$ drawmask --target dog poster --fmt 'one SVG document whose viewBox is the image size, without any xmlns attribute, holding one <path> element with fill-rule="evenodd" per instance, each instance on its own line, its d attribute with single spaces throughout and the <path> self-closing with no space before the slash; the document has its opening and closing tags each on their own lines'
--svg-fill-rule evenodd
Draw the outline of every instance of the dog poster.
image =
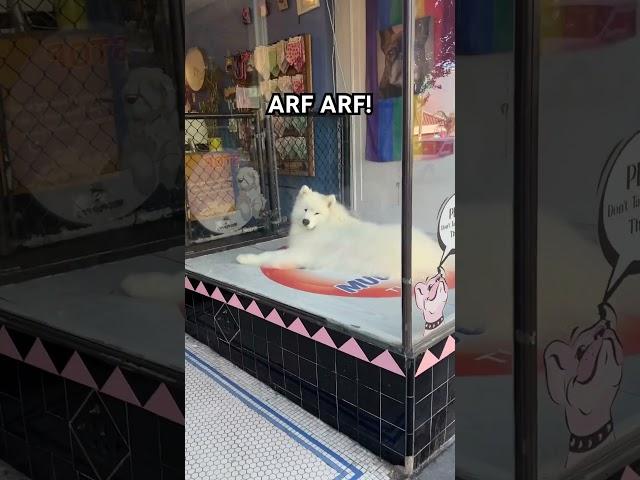
<svg viewBox="0 0 640 480">
<path fill-rule="evenodd" d="M 403 25 L 395 25 L 379 31 L 377 46 L 378 84 L 378 91 L 382 99 L 402 96 L 403 62 Z M 414 72 L 414 83 L 416 87 L 424 83 L 433 66 L 434 59 L 433 24 L 433 17 L 416 18 L 415 25 L 415 34 L 414 57 L 415 61 Z"/>
<path fill-rule="evenodd" d="M 372 113 L 367 116 L 366 157 L 367 161 L 382 162 L 400 161 L 402 157 L 402 130 L 403 94 L 402 90 L 403 68 L 403 21 L 402 14 L 404 2 L 397 0 L 372 0 L 367 2 L 366 15 L 366 89 L 372 94 L 373 104 Z M 415 0 L 416 10 L 416 17 L 414 29 L 414 86 L 412 94 L 417 98 L 430 90 L 440 88 L 436 80 L 447 75 L 451 67 L 455 62 L 455 6 L 453 0 Z"/>
</svg>

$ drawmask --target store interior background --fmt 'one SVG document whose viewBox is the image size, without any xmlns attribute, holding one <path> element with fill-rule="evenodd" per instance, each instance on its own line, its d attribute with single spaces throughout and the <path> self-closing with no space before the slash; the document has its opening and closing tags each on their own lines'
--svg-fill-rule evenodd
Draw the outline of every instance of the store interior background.
<svg viewBox="0 0 640 480">
<path fill-rule="evenodd" d="M 243 2 L 231 0 L 215 0 L 201 1 L 191 0 L 186 2 L 186 17 L 185 46 L 203 48 L 216 67 L 223 69 L 226 55 L 255 48 L 257 34 L 264 39 L 257 44 L 271 43 L 294 35 L 309 33 L 312 39 L 312 76 L 313 91 L 318 99 L 327 92 L 366 92 L 365 72 L 366 68 L 365 33 L 366 1 L 334 2 L 320 1 L 320 7 L 298 16 L 295 1 L 290 1 L 288 9 L 279 12 L 275 2 L 270 2 L 271 11 L 267 17 L 259 17 L 253 12 L 253 24 L 244 26 L 239 19 Z M 401 197 L 401 161 L 381 162 L 367 161 L 365 157 L 366 117 L 353 117 L 351 125 L 351 189 L 349 200 L 354 211 L 363 219 L 387 223 L 400 223 Z M 455 154 L 432 161 L 424 160 L 416 153 L 414 165 L 413 197 L 414 225 L 432 235 L 436 233 L 437 215 L 443 199 L 453 194 L 455 174 Z M 280 192 L 297 191 L 305 182 L 313 189 L 326 193 L 333 193 L 326 188 L 338 159 L 329 157 L 324 153 L 322 160 L 329 168 L 318 170 L 318 176 L 304 178 L 279 175 Z M 432 91 L 427 108 L 431 112 L 455 110 L 455 70 L 447 77 L 439 79 L 442 89 Z M 292 206 L 291 195 L 283 194 L 282 198 L 282 215 L 288 216 Z M 335 22 L 332 29 L 330 14 L 334 10 Z M 336 61 L 332 62 L 335 44 Z M 224 105 L 220 113 L 226 113 Z M 212 25 L 216 33 L 212 36 Z"/>
</svg>

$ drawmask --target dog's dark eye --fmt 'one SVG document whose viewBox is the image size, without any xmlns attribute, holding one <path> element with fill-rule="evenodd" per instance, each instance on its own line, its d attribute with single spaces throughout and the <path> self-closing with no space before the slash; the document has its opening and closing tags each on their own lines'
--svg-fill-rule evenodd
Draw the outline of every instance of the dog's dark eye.
<svg viewBox="0 0 640 480">
<path fill-rule="evenodd" d="M 315 213 L 315 215 L 319 215 L 321 213 Z"/>
<path fill-rule="evenodd" d="M 304 209 L 304 210 L 306 213 L 308 209 Z"/>
<path fill-rule="evenodd" d="M 586 346 L 582 345 L 577 349 L 576 353 L 576 357 L 579 362 L 582 358 L 586 350 Z"/>
</svg>

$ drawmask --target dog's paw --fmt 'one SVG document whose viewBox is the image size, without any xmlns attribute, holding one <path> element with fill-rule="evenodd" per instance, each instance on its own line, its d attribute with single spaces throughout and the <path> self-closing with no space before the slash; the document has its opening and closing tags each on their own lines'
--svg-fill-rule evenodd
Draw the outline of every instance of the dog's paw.
<svg viewBox="0 0 640 480">
<path fill-rule="evenodd" d="M 241 264 L 248 265 L 254 265 L 258 263 L 258 256 L 255 254 L 241 254 L 236 257 L 236 261 Z"/>
</svg>

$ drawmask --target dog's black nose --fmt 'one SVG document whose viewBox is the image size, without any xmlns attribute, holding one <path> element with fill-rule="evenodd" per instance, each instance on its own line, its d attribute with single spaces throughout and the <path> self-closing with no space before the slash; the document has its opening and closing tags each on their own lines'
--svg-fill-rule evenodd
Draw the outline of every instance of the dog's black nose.
<svg viewBox="0 0 640 480">
<path fill-rule="evenodd" d="M 305 226 L 308 226 L 310 222 L 309 220 L 305 218 L 305 219 L 302 220 L 302 224 Z"/>
<path fill-rule="evenodd" d="M 138 97 L 135 95 L 127 95 L 125 98 L 127 102 L 127 103 L 132 104 L 136 102 Z"/>
</svg>

